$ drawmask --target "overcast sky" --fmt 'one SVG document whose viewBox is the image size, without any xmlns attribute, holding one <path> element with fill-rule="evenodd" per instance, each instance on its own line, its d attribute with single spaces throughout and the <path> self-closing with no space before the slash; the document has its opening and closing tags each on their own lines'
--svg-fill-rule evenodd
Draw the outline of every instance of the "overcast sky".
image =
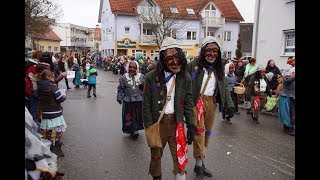
<svg viewBox="0 0 320 180">
<path fill-rule="evenodd" d="M 63 12 L 63 17 L 60 18 L 57 22 L 62 23 L 60 22 L 70 23 L 82 26 L 89 27 L 95 27 L 98 23 L 99 8 L 100 4 L 100 0 L 57 0 L 60 5 L 61 5 Z M 254 19 L 254 10 L 255 0 L 233 0 L 233 1 L 240 12 L 245 21 L 243 22 L 248 22 L 253 23 Z"/>
</svg>

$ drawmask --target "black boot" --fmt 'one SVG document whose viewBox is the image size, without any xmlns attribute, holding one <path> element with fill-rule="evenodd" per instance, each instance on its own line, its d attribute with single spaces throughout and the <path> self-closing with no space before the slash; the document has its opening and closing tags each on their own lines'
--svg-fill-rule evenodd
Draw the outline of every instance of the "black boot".
<svg viewBox="0 0 320 180">
<path fill-rule="evenodd" d="M 136 138 L 137 140 L 139 135 L 138 131 L 135 131 L 131 133 L 132 139 L 136 140 Z"/>
<path fill-rule="evenodd" d="M 203 171 L 204 175 L 208 177 L 212 177 L 212 172 L 207 169 L 203 163 L 202 162 Z"/>
<path fill-rule="evenodd" d="M 228 124 L 232 124 L 232 121 L 231 123 L 230 118 L 226 118 L 226 123 Z"/>
<path fill-rule="evenodd" d="M 55 142 L 55 144 L 52 148 L 51 150 L 53 154 L 54 153 L 59 157 L 64 157 L 64 153 L 62 152 L 61 147 L 62 143 L 60 142 Z"/>
<path fill-rule="evenodd" d="M 260 124 L 259 119 L 258 121 L 258 117 L 256 117 L 253 119 L 256 124 Z"/>
<path fill-rule="evenodd" d="M 204 169 L 203 166 L 195 166 L 194 171 L 195 173 L 196 171 L 196 178 L 194 179 L 199 180 L 203 180 L 204 173 Z"/>
<path fill-rule="evenodd" d="M 161 176 L 162 175 L 158 176 L 154 176 L 153 179 L 154 180 L 161 180 L 162 179 Z"/>
<path fill-rule="evenodd" d="M 288 134 L 290 134 L 288 135 L 295 136 L 295 129 L 291 127 L 290 129 L 289 127 Z"/>
</svg>

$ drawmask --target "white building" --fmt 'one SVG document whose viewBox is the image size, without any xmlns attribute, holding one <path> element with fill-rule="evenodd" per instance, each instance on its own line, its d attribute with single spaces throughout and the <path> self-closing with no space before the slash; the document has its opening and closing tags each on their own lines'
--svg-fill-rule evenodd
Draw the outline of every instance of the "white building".
<svg viewBox="0 0 320 180">
<path fill-rule="evenodd" d="M 158 55 L 159 49 L 153 39 L 155 35 L 150 28 L 150 24 L 139 21 L 139 18 L 147 11 L 156 14 L 161 12 L 163 14 L 168 12 L 179 15 L 179 24 L 183 24 L 183 27 L 172 26 L 170 36 L 175 38 L 185 53 L 193 57 L 198 55 L 200 49 L 200 45 L 205 35 L 216 36 L 222 45 L 222 51 L 224 56 L 229 59 L 235 58 L 235 53 L 240 27 L 239 23 L 244 20 L 232 1 L 216 0 L 189 0 L 183 2 L 179 0 L 133 0 L 129 1 L 121 0 L 100 0 L 100 6 L 98 23 L 101 23 L 101 35 L 102 55 L 132 55 L 137 58 L 149 56 L 152 59 Z"/>
<path fill-rule="evenodd" d="M 53 31 L 63 40 L 59 43 L 62 48 L 66 48 L 68 50 L 93 50 L 94 48 L 94 28 L 85 27 L 69 23 L 57 23 L 52 27 Z"/>
<path fill-rule="evenodd" d="M 268 60 L 273 59 L 276 65 L 281 69 L 286 67 L 286 62 L 289 56 L 295 56 L 295 0 L 256 0 L 255 14 L 253 34 L 253 38 L 252 47 L 253 55 L 256 59 L 258 64 L 266 66 Z"/>
</svg>

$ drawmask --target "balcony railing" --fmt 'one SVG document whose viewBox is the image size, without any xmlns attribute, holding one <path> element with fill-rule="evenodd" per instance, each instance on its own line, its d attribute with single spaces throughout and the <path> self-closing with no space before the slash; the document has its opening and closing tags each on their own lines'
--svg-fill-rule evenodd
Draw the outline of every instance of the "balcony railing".
<svg viewBox="0 0 320 180">
<path fill-rule="evenodd" d="M 140 38 L 140 45 L 146 45 L 155 46 L 157 45 L 155 41 L 155 35 L 140 35 L 139 40 Z"/>
<path fill-rule="evenodd" d="M 140 14 L 139 17 L 139 22 L 149 24 L 157 24 L 156 19 L 156 18 L 157 17 L 148 15 Z"/>
<path fill-rule="evenodd" d="M 203 26 L 214 27 L 215 27 L 219 28 L 224 26 L 225 22 L 225 18 L 213 18 L 205 17 L 207 18 L 203 18 L 202 21 Z"/>
</svg>

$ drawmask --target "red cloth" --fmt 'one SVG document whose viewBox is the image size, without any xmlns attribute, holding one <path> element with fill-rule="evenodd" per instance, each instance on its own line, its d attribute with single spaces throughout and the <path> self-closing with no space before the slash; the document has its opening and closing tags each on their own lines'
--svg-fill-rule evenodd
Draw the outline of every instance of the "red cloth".
<svg viewBox="0 0 320 180">
<path fill-rule="evenodd" d="M 260 100 L 259 96 L 254 96 L 254 110 L 260 110 L 258 109 L 259 107 Z"/>
<path fill-rule="evenodd" d="M 204 106 L 202 99 L 199 97 L 197 101 L 196 107 L 198 112 L 197 115 L 197 124 L 198 122 L 198 125 L 201 120 L 202 118 L 203 120 L 204 114 L 203 108 Z"/>
<path fill-rule="evenodd" d="M 36 65 L 32 65 L 28 67 L 27 66 L 25 73 L 25 92 L 27 95 L 31 95 L 33 93 L 34 89 L 32 82 L 32 81 L 29 76 L 29 74 L 34 74 L 35 76 L 36 72 Z"/>
<path fill-rule="evenodd" d="M 176 130 L 176 137 L 177 151 L 178 167 L 180 171 L 184 170 L 188 162 L 187 153 L 188 149 L 187 148 L 186 139 L 184 131 L 184 127 L 182 123 L 180 122 L 178 122 Z"/>
<path fill-rule="evenodd" d="M 205 128 L 196 128 L 195 131 L 200 134 L 204 132 L 205 132 Z"/>
</svg>

